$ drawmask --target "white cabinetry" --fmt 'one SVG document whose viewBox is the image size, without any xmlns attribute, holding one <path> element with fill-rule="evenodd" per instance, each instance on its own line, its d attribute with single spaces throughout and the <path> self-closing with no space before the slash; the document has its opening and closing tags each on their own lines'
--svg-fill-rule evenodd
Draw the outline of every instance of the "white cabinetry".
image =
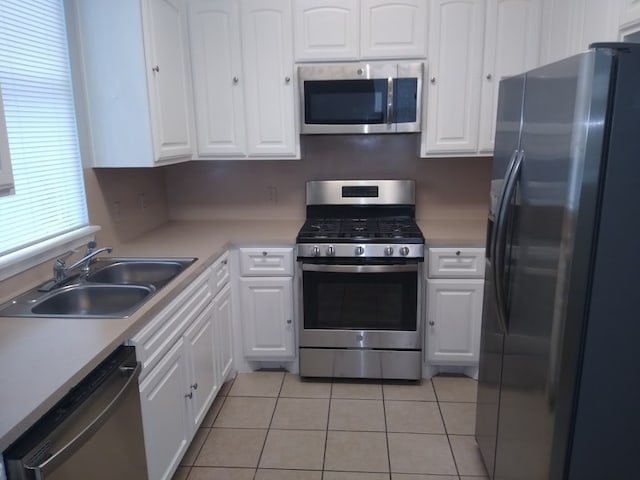
<svg viewBox="0 0 640 480">
<path fill-rule="evenodd" d="M 13 175 L 6 126 L 3 104 L 2 90 L 0 85 L 0 196 L 1 196 L 13 193 L 14 189 Z"/>
<path fill-rule="evenodd" d="M 484 248 L 430 248 L 428 262 L 427 294 L 426 357 L 427 362 L 432 365 L 463 366 L 476 366 L 479 360 L 479 353 L 484 279 Z"/>
<path fill-rule="evenodd" d="M 241 248 L 239 253 L 240 257 L 240 284 L 241 318 L 244 352 L 245 357 L 250 360 L 275 360 L 290 359 L 295 356 L 295 346 L 292 267 L 293 263 L 293 248 L 285 248 Z"/>
<path fill-rule="evenodd" d="M 293 73 L 292 8 L 289 0 L 189 0 L 190 42 L 194 84 L 198 154 L 199 158 L 250 158 L 299 157 L 299 142 L 296 134 L 294 77 Z"/>
<path fill-rule="evenodd" d="M 191 159 L 192 153 L 192 97 L 185 0 L 117 0 L 106 2 L 99 0 L 75 1 L 81 47 L 84 84 L 92 141 L 94 167 L 145 167 Z"/>
<path fill-rule="evenodd" d="M 427 12 L 427 2 L 423 0 L 295 0 L 294 5 L 295 33 L 295 61 L 420 58 L 426 56 Z"/>
<path fill-rule="evenodd" d="M 366 59 L 389 58 L 395 59 L 404 58 L 426 57 L 426 49 L 427 4 L 426 0 L 361 0 L 361 58 Z"/>
<path fill-rule="evenodd" d="M 433 155 L 457 153 L 473 153 L 477 150 L 478 140 L 478 117 L 480 105 L 480 76 L 482 72 L 482 66 L 484 15 L 484 1 L 474 0 L 431 0 L 430 5 L 429 23 L 428 80 L 425 84 L 427 101 L 426 108 L 426 128 L 423 132 L 422 155 Z"/>
<path fill-rule="evenodd" d="M 591 43 L 617 41 L 620 13 L 620 0 L 544 0 L 544 16 L 542 40 L 542 63 L 549 63 L 586 50 Z"/>
<path fill-rule="evenodd" d="M 295 0 L 294 5 L 295 61 L 332 60 L 356 60 L 359 56 L 359 12 L 360 4 L 359 0 Z"/>
<path fill-rule="evenodd" d="M 524 72 L 538 66 L 539 62 L 541 18 L 542 10 L 539 0 L 492 0 L 487 3 L 484 50 L 484 67 L 482 75 L 482 85 L 479 130 L 479 152 L 493 153 L 496 121 L 499 81 L 503 78 Z"/>
<path fill-rule="evenodd" d="M 421 156 L 433 156 L 491 154 L 493 149 L 498 90 L 500 78 L 525 71 L 538 65 L 539 55 L 541 8 L 537 0 L 431 0 L 429 35 L 429 64 L 428 81 L 424 83 L 427 89 L 426 128 L 423 132 Z"/>
<path fill-rule="evenodd" d="M 229 278 L 225 255 L 195 280 L 174 300 L 135 335 L 130 342 L 136 347 L 136 353 L 143 366 L 140 378 L 140 389 L 146 453 L 150 479 L 171 479 L 183 455 L 210 407 L 224 380 L 232 368 L 230 291 Z"/>
<path fill-rule="evenodd" d="M 631 24 L 637 25 L 640 24 L 640 0 L 622 0 L 622 5 L 620 13 L 620 25 L 625 26 Z"/>
</svg>

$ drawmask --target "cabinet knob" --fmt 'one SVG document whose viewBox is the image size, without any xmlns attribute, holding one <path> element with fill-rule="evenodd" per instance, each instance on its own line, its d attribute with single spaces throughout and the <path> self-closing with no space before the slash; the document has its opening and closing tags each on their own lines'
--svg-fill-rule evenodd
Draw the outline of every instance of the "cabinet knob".
<svg viewBox="0 0 640 480">
<path fill-rule="evenodd" d="M 431 77 L 430 79 L 430 83 L 433 84 L 437 83 L 436 82 L 436 77 Z"/>
<path fill-rule="evenodd" d="M 458 256 L 462 255 L 461 254 L 461 251 L 457 250 L 459 251 L 456 251 L 455 255 Z"/>
<path fill-rule="evenodd" d="M 285 79 L 285 83 L 288 84 L 290 83 L 291 79 L 289 76 L 286 76 Z"/>
<path fill-rule="evenodd" d="M 267 251 L 263 251 L 262 254 L 263 256 L 267 256 L 268 254 L 268 252 Z"/>
<path fill-rule="evenodd" d="M 492 78 L 492 74 L 490 73 L 486 75 L 486 79 L 489 80 L 493 79 Z"/>
<path fill-rule="evenodd" d="M 223 265 L 227 265 L 228 261 L 229 260 L 223 260 L 222 263 Z"/>
<path fill-rule="evenodd" d="M 362 68 L 358 68 L 357 70 L 357 74 L 361 76 L 362 75 L 364 74 L 364 70 Z"/>
<path fill-rule="evenodd" d="M 291 324 L 292 322 L 292 320 L 291 319 L 287 319 L 286 322 L 287 324 Z"/>
<path fill-rule="evenodd" d="M 198 384 L 197 382 L 193 384 L 189 387 L 193 390 L 197 390 L 198 388 Z"/>
<path fill-rule="evenodd" d="M 435 324 L 435 322 L 434 321 L 430 321 L 428 322 L 430 326 L 434 326 Z"/>
<path fill-rule="evenodd" d="M 158 73 L 159 73 L 160 70 L 158 65 L 157 65 L 153 67 L 152 70 L 153 72 Z"/>
<path fill-rule="evenodd" d="M 185 398 L 192 399 L 193 395 L 193 392 L 189 392 L 188 394 L 185 394 Z"/>
<path fill-rule="evenodd" d="M 238 84 L 239 80 L 239 77 L 238 76 L 234 76 L 232 80 L 234 84 Z"/>
</svg>

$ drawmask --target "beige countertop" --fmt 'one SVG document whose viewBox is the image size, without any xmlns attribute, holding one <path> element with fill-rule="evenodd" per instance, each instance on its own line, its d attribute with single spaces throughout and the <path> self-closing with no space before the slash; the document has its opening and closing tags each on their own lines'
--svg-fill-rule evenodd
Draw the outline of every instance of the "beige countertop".
<svg viewBox="0 0 640 480">
<path fill-rule="evenodd" d="M 253 220 L 232 221 L 198 221 L 170 222 L 132 241 L 116 246 L 112 256 L 179 257 L 198 257 L 197 261 L 136 311 L 130 318 L 120 319 L 0 318 L 0 452 L 4 450 L 116 348 L 130 338 L 158 313 L 187 285 L 230 246 L 250 245 L 293 244 L 303 221 Z M 418 221 L 429 245 L 484 246 L 485 221 Z"/>
</svg>

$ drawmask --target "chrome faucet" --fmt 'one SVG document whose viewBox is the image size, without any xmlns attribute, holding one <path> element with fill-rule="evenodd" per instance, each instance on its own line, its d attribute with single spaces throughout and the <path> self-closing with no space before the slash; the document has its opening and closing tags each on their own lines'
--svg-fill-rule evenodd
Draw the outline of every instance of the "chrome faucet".
<svg viewBox="0 0 640 480">
<path fill-rule="evenodd" d="M 90 264 L 91 260 L 98 255 L 104 252 L 108 253 L 112 252 L 112 247 L 104 247 L 94 250 L 97 245 L 95 241 L 90 241 L 87 245 L 87 249 L 83 258 L 67 267 L 65 262 L 67 258 L 78 250 L 71 250 L 55 261 L 53 270 L 54 272 L 54 282 L 57 284 L 65 280 L 69 272 L 82 265 L 81 272 L 85 274 L 89 272 Z"/>
</svg>

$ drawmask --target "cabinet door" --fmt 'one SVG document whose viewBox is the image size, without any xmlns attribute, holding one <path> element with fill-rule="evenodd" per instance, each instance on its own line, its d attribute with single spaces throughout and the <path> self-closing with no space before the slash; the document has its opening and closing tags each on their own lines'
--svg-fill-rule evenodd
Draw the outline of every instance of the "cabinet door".
<svg viewBox="0 0 640 480">
<path fill-rule="evenodd" d="M 244 87 L 246 107 L 247 148 L 249 156 L 296 156 L 296 136 L 294 102 L 293 45 L 292 9 L 290 0 L 243 0 L 241 4 L 241 22 L 243 53 Z"/>
<path fill-rule="evenodd" d="M 199 426 L 207 413 L 220 386 L 215 370 L 214 347 L 214 327 L 213 323 L 214 307 L 211 303 L 184 333 L 190 366 L 189 402 L 192 414 L 191 419 L 193 431 Z"/>
<path fill-rule="evenodd" d="M 243 85 L 244 79 L 241 62 L 239 14 L 238 2 L 234 0 L 191 0 L 189 4 L 189 27 L 195 104 L 197 147 L 199 156 L 225 156 L 244 155 L 246 151 Z"/>
<path fill-rule="evenodd" d="M 225 287 L 214 300 L 214 348 L 216 360 L 216 366 L 218 381 L 221 385 L 227 379 L 233 367 L 233 354 L 232 347 L 233 343 L 232 332 L 232 314 L 231 285 L 226 285 Z"/>
<path fill-rule="evenodd" d="M 192 430 L 188 416 L 187 397 L 189 386 L 184 342 L 181 338 L 140 385 L 141 405 L 147 462 L 149 473 L 149 478 L 163 480 L 171 478 L 186 450 L 192 437 Z"/>
<path fill-rule="evenodd" d="M 12 168 L 7 133 L 3 104 L 2 90 L 0 85 L 0 196 L 1 196 L 13 193 L 13 188 L 14 186 Z"/>
<path fill-rule="evenodd" d="M 541 9 L 539 0 L 489 0 L 487 4 L 485 31 L 484 69 L 482 82 L 479 148 L 481 152 L 493 152 L 494 145 L 499 81 L 503 78 L 524 72 L 538 66 L 539 60 Z"/>
<path fill-rule="evenodd" d="M 425 84 L 427 89 L 427 112 L 426 129 L 423 133 L 423 155 L 472 152 L 476 152 L 478 143 L 478 118 L 480 102 L 481 75 L 483 44 L 484 0 L 431 0 L 429 31 L 429 63 L 428 80 Z"/>
<path fill-rule="evenodd" d="M 640 0 L 622 0 L 622 5 L 620 15 L 620 25 L 636 24 L 640 22 Z"/>
<path fill-rule="evenodd" d="M 596 42 L 606 42 L 617 41 L 618 36 L 619 18 L 619 1 L 605 0 L 572 0 L 572 17 L 574 22 L 573 29 L 573 44 L 572 53 L 576 53 L 587 50 L 590 44 Z"/>
<path fill-rule="evenodd" d="M 190 64 L 188 57 L 188 43 L 185 0 L 143 0 L 143 25 L 149 95 L 150 112 L 156 161 L 192 155 L 191 135 L 192 115 L 191 111 Z"/>
<path fill-rule="evenodd" d="M 269 277 L 261 278 L 240 278 L 241 296 L 241 309 L 244 349 L 245 358 L 262 359 L 292 357 L 294 352 L 293 308 L 292 299 L 292 277 Z"/>
<path fill-rule="evenodd" d="M 427 359 L 431 364 L 466 365 L 477 364 L 479 357 L 480 337 L 482 314 L 483 290 L 483 280 L 427 279 L 427 320 L 426 331 Z"/>
<path fill-rule="evenodd" d="M 390 58 L 405 58 L 426 57 L 427 2 L 423 0 L 362 0 L 361 31 L 361 55 L 363 59 Z"/>
<path fill-rule="evenodd" d="M 295 57 L 296 61 L 321 60 L 356 60 L 359 55 L 359 0 L 294 0 Z"/>
</svg>

